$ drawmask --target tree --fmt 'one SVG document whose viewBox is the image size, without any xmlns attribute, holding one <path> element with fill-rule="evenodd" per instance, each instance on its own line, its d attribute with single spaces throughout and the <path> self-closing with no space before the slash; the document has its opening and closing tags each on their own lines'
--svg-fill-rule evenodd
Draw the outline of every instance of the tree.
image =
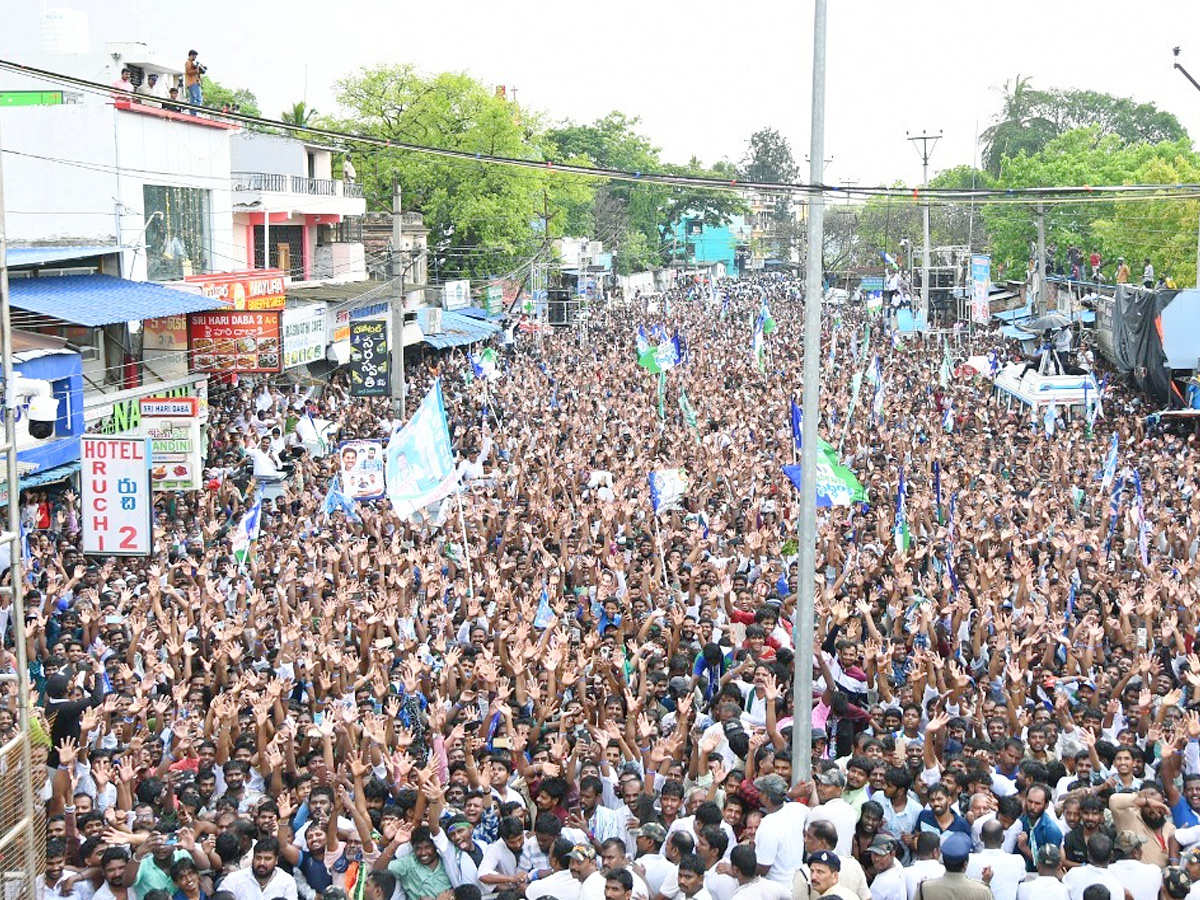
<svg viewBox="0 0 1200 900">
<path fill-rule="evenodd" d="M 1038 152 L 1059 133 L 1059 125 L 1043 114 L 1044 108 L 1050 104 L 1050 95 L 1036 91 L 1030 85 L 1030 79 L 1018 74 L 1013 82 L 1006 82 L 1003 88 L 1003 99 L 1001 111 L 994 124 L 981 134 L 984 168 L 993 175 L 1000 175 L 1003 158 L 1015 156 L 1024 150 L 1028 155 Z"/>
<path fill-rule="evenodd" d="M 738 180 L 754 183 L 788 184 L 799 182 L 800 173 L 787 138 L 774 129 L 764 128 L 751 135 L 738 170 Z M 790 259 L 792 250 L 801 242 L 791 194 L 779 193 L 770 217 L 770 227 L 766 240 L 768 247 L 762 248 L 766 253 L 777 258 Z"/>
<path fill-rule="evenodd" d="M 285 123 L 299 126 L 308 125 L 317 114 L 317 111 L 306 104 L 305 101 L 298 101 L 293 104 L 291 108 L 283 111 L 280 115 L 281 121 Z"/>
<path fill-rule="evenodd" d="M 563 232 L 568 209 L 590 202 L 594 186 L 585 177 L 449 158 L 398 149 L 378 148 L 359 174 L 371 209 L 390 210 L 393 179 L 399 180 L 406 209 L 420 210 L 430 231 L 430 269 L 444 276 L 485 277 L 516 270 L 550 238 Z M 396 141 L 483 155 L 545 161 L 548 147 L 536 118 L 499 97 L 487 86 L 461 73 L 420 74 L 410 65 L 391 65 L 365 69 L 336 83 L 338 103 L 352 114 L 339 127 Z M 546 234 L 533 226 L 549 210 Z"/>
<path fill-rule="evenodd" d="M 258 117 L 262 115 L 257 99 L 254 93 L 244 88 L 229 89 L 206 75 L 202 77 L 202 93 L 204 104 L 208 108 L 221 109 L 227 106 L 231 109 L 250 116 Z"/>
</svg>

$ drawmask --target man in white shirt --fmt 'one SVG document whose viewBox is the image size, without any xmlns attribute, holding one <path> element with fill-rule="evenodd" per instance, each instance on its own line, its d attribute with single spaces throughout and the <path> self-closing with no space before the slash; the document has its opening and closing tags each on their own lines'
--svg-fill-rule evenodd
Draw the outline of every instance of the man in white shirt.
<svg viewBox="0 0 1200 900">
<path fill-rule="evenodd" d="M 1142 845 L 1147 839 L 1133 831 L 1123 830 L 1116 835 L 1116 859 L 1109 868 L 1109 872 L 1123 885 L 1127 894 L 1134 900 L 1157 900 L 1162 884 L 1162 868 L 1142 861 Z"/>
<path fill-rule="evenodd" d="M 660 852 L 666 838 L 666 829 L 658 822 L 649 822 L 632 831 L 631 835 L 635 840 L 637 854 L 633 869 L 640 872 L 646 883 L 651 898 L 655 897 L 661 890 L 663 884 L 667 879 L 675 874 L 675 867 L 670 860 Z"/>
<path fill-rule="evenodd" d="M 762 797 L 767 814 L 762 819 L 755 837 L 755 850 L 758 860 L 758 874 L 787 887 L 791 885 L 795 872 L 803 862 L 804 852 L 803 842 L 796 838 L 804 832 L 808 813 L 807 807 L 800 803 L 788 802 L 788 784 L 780 775 L 770 774 L 756 779 L 753 784 Z"/>
<path fill-rule="evenodd" d="M 1019 885 L 1017 893 L 1018 900 L 1069 900 L 1069 893 L 1058 877 L 1061 867 L 1061 849 L 1058 845 L 1048 844 L 1038 848 L 1037 859 L 1037 877 L 1028 880 Z"/>
<path fill-rule="evenodd" d="M 581 885 L 578 900 L 605 900 L 605 880 L 598 867 L 595 850 L 590 844 L 579 844 L 574 846 L 568 856 L 571 874 Z"/>
<path fill-rule="evenodd" d="M 278 867 L 279 855 L 279 841 L 273 837 L 261 839 L 255 844 L 250 868 L 236 871 L 227 876 L 221 883 L 221 890 L 231 892 L 236 900 L 299 900 L 294 877 Z"/>
<path fill-rule="evenodd" d="M 553 898 L 557 900 L 578 900 L 582 885 L 572 874 L 570 870 L 571 863 L 570 856 L 574 846 L 570 840 L 560 837 L 553 842 L 548 856 L 552 872 L 548 876 L 535 880 L 526 887 L 524 900 L 539 900 L 544 897 Z"/>
<path fill-rule="evenodd" d="M 759 864 L 754 847 L 749 844 L 741 844 L 734 848 L 731 854 L 730 863 L 738 885 L 734 895 L 734 900 L 792 900 L 791 890 L 785 885 L 764 877 L 760 877 L 759 872 L 763 867 Z"/>
<path fill-rule="evenodd" d="M 906 900 L 907 896 L 903 866 L 896 857 L 898 850 L 898 842 L 892 838 L 884 835 L 877 835 L 867 849 L 867 853 L 874 857 L 875 876 L 870 886 L 872 900 Z"/>
<path fill-rule="evenodd" d="M 1005 852 L 1002 848 L 1005 836 L 1005 828 L 996 818 L 985 823 L 981 831 L 981 839 L 984 849 L 969 856 L 966 872 L 967 877 L 984 882 L 984 870 L 991 868 L 991 880 L 986 882 L 991 889 L 995 900 L 1016 900 L 1017 890 L 1026 877 L 1026 868 L 1024 858 L 1016 854 Z"/>
<path fill-rule="evenodd" d="M 915 860 L 904 871 L 907 900 L 913 900 L 917 897 L 920 886 L 924 881 L 944 876 L 946 870 L 939 858 L 940 850 L 940 836 L 931 832 L 919 832 L 916 836 L 916 841 L 914 850 Z"/>
<path fill-rule="evenodd" d="M 526 871 L 522 865 L 525 841 L 524 830 L 519 819 L 510 815 L 500 820 L 497 839 L 487 846 L 478 868 L 480 885 L 485 899 L 495 896 L 500 890 L 509 889 L 519 872 Z"/>
<path fill-rule="evenodd" d="M 838 834 L 838 841 L 835 852 L 839 859 L 850 856 L 852 844 L 859 817 L 858 812 L 842 798 L 842 792 L 845 787 L 845 776 L 839 768 L 831 767 L 825 771 L 814 774 L 814 782 L 819 804 L 809 812 L 808 822 L 827 821 L 833 824 Z"/>
<path fill-rule="evenodd" d="M 1115 878 L 1108 868 L 1113 848 L 1113 840 L 1103 833 L 1096 833 L 1089 838 L 1086 845 L 1088 863 L 1069 870 L 1063 877 L 1063 884 L 1067 888 L 1070 900 L 1083 900 L 1084 890 L 1093 885 L 1101 885 L 1109 889 L 1110 900 L 1125 900 L 1125 887 Z"/>
</svg>

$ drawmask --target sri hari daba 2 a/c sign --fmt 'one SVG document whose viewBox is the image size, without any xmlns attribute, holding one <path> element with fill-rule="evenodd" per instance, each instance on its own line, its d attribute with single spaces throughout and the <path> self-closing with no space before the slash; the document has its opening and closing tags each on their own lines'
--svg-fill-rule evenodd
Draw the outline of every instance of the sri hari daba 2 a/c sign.
<svg viewBox="0 0 1200 900">
<path fill-rule="evenodd" d="M 81 493 L 83 552 L 89 555 L 150 555 L 153 548 L 152 523 L 153 505 L 150 485 L 151 441 L 145 437 L 117 437 L 86 435 L 81 437 Z"/>
</svg>

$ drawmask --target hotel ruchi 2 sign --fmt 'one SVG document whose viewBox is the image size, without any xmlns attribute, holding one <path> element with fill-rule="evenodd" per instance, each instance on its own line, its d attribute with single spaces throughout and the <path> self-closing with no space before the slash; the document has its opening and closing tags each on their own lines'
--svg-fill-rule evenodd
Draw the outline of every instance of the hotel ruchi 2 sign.
<svg viewBox="0 0 1200 900">
<path fill-rule="evenodd" d="M 285 289 L 286 273 L 281 269 L 264 269 L 245 272 L 190 276 L 183 280 L 187 283 L 197 285 L 204 296 L 229 304 L 234 310 L 283 310 L 286 304 Z"/>
<path fill-rule="evenodd" d="M 153 505 L 151 489 L 151 440 L 145 437 L 132 438 L 84 435 L 81 439 L 81 495 L 83 551 L 86 555 L 149 556 L 153 550 Z"/>
</svg>

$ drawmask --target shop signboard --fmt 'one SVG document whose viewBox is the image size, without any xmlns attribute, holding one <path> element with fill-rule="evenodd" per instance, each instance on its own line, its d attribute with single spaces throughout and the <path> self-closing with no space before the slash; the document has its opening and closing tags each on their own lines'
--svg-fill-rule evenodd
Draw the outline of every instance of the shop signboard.
<svg viewBox="0 0 1200 900">
<path fill-rule="evenodd" d="M 257 311 L 262 310 L 283 310 L 286 304 L 285 288 L 286 284 L 286 273 L 281 269 L 265 269 L 245 272 L 189 276 L 183 281 L 198 286 L 204 296 L 227 304 L 235 310 Z"/>
<path fill-rule="evenodd" d="M 151 442 L 149 437 L 117 437 L 86 435 L 81 437 L 81 497 L 83 552 L 88 555 L 119 556 L 149 556 L 153 550 L 153 505 L 151 491 Z"/>
<path fill-rule="evenodd" d="M 350 391 L 352 396 L 369 397 L 387 396 L 389 389 L 388 347 L 385 321 L 381 320 L 352 321 L 350 328 L 351 355 L 350 360 Z"/>
<path fill-rule="evenodd" d="M 203 477 L 203 448 L 197 399 L 188 397 L 151 397 L 140 399 L 140 433 L 150 438 L 152 443 L 151 474 L 153 490 L 163 492 L 200 490 Z"/>
<path fill-rule="evenodd" d="M 470 282 L 466 280 L 448 281 L 443 286 L 443 309 L 450 311 L 464 308 L 470 306 Z"/>
<path fill-rule="evenodd" d="M 288 369 L 323 360 L 326 354 L 326 304 L 319 303 L 284 310 L 282 322 L 283 332 L 283 368 Z"/>
<path fill-rule="evenodd" d="M 189 349 L 192 370 L 221 373 L 277 373 L 281 371 L 282 358 L 281 335 L 281 311 L 243 312 L 230 311 L 194 313 L 189 315 Z"/>
</svg>

